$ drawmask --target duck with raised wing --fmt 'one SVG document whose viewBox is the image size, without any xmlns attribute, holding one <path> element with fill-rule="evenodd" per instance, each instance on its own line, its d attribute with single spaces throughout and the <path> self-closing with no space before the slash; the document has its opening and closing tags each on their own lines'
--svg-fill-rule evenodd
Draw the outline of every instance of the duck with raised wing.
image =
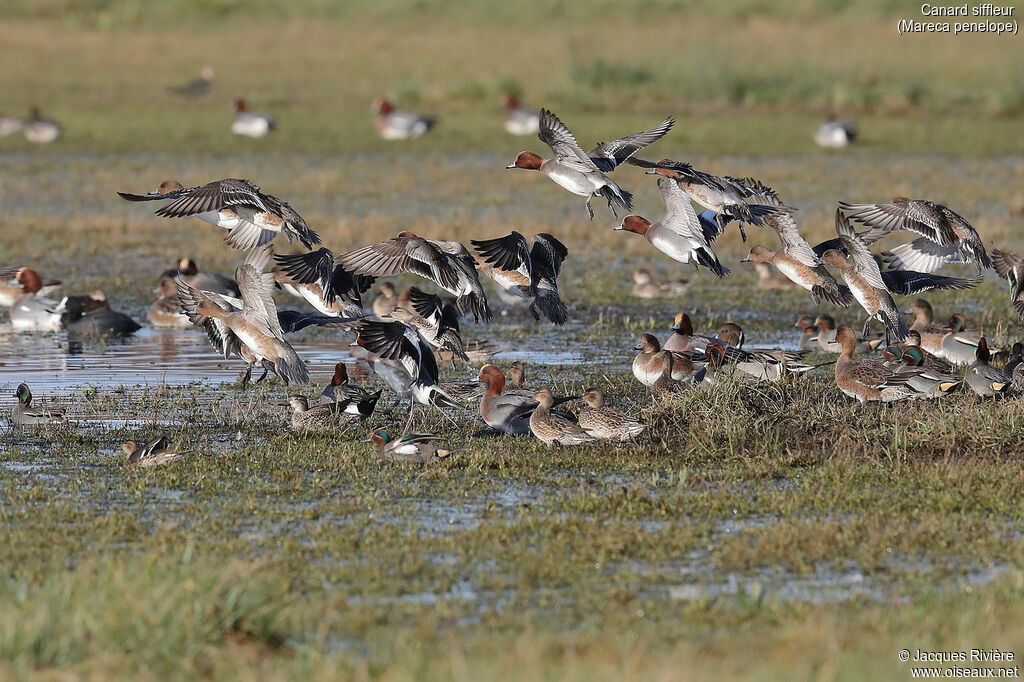
<svg viewBox="0 0 1024 682">
<path fill-rule="evenodd" d="M 550 412 L 554 402 L 554 397 L 549 387 L 542 387 L 535 391 L 533 397 L 537 404 L 529 419 L 530 430 L 537 438 L 549 446 L 569 446 L 593 442 L 596 438 L 564 416 Z"/>
<path fill-rule="evenodd" d="M 579 427 L 595 438 L 603 440 L 624 441 L 632 440 L 647 427 L 637 419 L 629 416 L 617 410 L 605 406 L 605 396 L 600 389 L 593 387 L 585 390 L 582 398 L 586 406 L 579 413 L 578 421 Z"/>
<path fill-rule="evenodd" d="M 372 110 L 375 115 L 374 124 L 381 138 L 387 140 L 401 140 L 414 139 L 422 136 L 432 129 L 436 123 L 436 118 L 423 116 L 417 113 L 395 109 L 393 103 L 384 98 L 376 98 L 373 103 Z"/>
<path fill-rule="evenodd" d="M 363 317 L 362 294 L 369 289 L 375 279 L 362 275 L 357 275 L 334 263 L 335 256 L 328 248 L 322 248 L 303 254 L 286 255 L 275 254 L 274 259 L 278 266 L 273 270 L 277 284 L 285 291 L 304 300 L 321 313 L 328 316 Z"/>
<path fill-rule="evenodd" d="M 719 277 L 729 275 L 729 270 L 722 265 L 710 245 L 719 233 L 716 223 L 696 214 L 689 199 L 674 182 L 665 178 L 659 178 L 657 183 L 665 204 L 665 214 L 660 221 L 653 223 L 639 215 L 628 215 L 613 229 L 636 233 L 646 238 L 651 245 L 674 260 L 686 264 L 706 267 Z"/>
<path fill-rule="evenodd" d="M 229 231 L 223 240 L 235 249 L 250 250 L 268 243 L 282 232 L 289 241 L 297 239 L 310 249 L 320 242 L 319 235 L 308 227 L 305 221 L 289 204 L 274 196 L 262 193 L 259 187 L 247 180 L 231 178 L 185 189 L 178 181 L 168 180 L 144 196 L 118 192 L 123 199 L 134 202 L 151 201 L 170 201 L 154 213 L 158 216 L 173 218 L 192 216 Z"/>
<path fill-rule="evenodd" d="M 821 259 L 823 263 L 838 268 L 855 298 L 869 316 L 865 323 L 861 336 L 867 336 L 867 330 L 872 320 L 879 320 L 885 325 L 887 346 L 890 334 L 900 343 L 906 339 L 908 328 L 902 319 L 889 291 L 884 282 L 877 262 L 867 247 L 854 231 L 848 220 L 839 209 L 835 216 L 836 230 L 841 244 L 847 255 L 836 249 L 829 249 L 823 253 Z"/>
<path fill-rule="evenodd" d="M 464 349 L 458 321 L 458 312 L 452 304 L 443 302 L 441 298 L 433 294 L 428 294 L 413 286 L 410 290 L 410 304 L 412 311 L 398 305 L 381 319 L 396 319 L 417 331 L 434 349 L 447 351 L 468 363 L 469 359 Z"/>
<path fill-rule="evenodd" d="M 447 240 L 428 240 L 408 231 L 402 231 L 393 239 L 364 247 L 335 257 L 335 263 L 354 273 L 376 277 L 410 273 L 426 278 L 445 291 L 457 297 L 456 303 L 461 313 L 472 312 L 475 320 L 492 320 L 492 315 L 476 269 L 476 261 L 466 248 L 459 242 Z"/>
<path fill-rule="evenodd" d="M 249 110 L 245 99 L 235 99 L 235 115 L 232 121 L 231 130 L 233 134 L 254 138 L 261 138 L 276 128 L 276 121 L 267 114 Z"/>
<path fill-rule="evenodd" d="M 857 338 L 852 329 L 844 325 L 837 330 L 837 340 L 843 348 L 834 367 L 834 374 L 837 385 L 843 393 L 850 397 L 855 398 L 862 404 L 871 401 L 890 402 L 914 397 L 919 393 L 908 383 L 913 376 L 920 374 L 919 370 L 909 368 L 899 371 L 887 367 L 878 361 L 867 359 L 858 360 L 853 358 Z"/>
<path fill-rule="evenodd" d="M 562 242 L 550 234 L 540 233 L 533 237 L 529 247 L 523 234 L 514 231 L 507 236 L 488 240 L 470 240 L 478 254 L 476 264 L 479 270 L 490 277 L 506 292 L 514 296 L 530 301 L 530 311 L 535 320 L 539 320 L 542 314 L 557 326 L 567 322 L 568 311 L 558 292 L 557 278 L 568 251 Z"/>
<path fill-rule="evenodd" d="M 205 328 L 212 343 L 227 358 L 233 352 L 243 356 L 243 349 L 248 350 L 249 365 L 257 364 L 276 375 L 286 384 L 304 385 L 309 383 L 308 371 L 304 363 L 284 337 L 284 333 L 272 295 L 275 274 L 261 271 L 269 261 L 270 253 L 268 246 L 250 252 L 242 266 L 235 271 L 235 279 L 241 291 L 241 301 L 234 301 L 225 296 L 195 289 L 183 279 L 177 279 L 179 301 L 192 323 Z"/>
<path fill-rule="evenodd" d="M 606 199 L 609 209 L 616 215 L 614 204 L 632 210 L 632 194 L 622 189 L 605 174 L 630 161 L 634 154 L 662 138 L 675 125 L 671 116 L 655 127 L 645 131 L 607 142 L 600 143 L 588 152 L 584 152 L 574 136 L 560 119 L 549 110 L 541 109 L 539 125 L 539 139 L 550 147 L 553 153 L 553 158 L 544 159 L 534 152 L 522 151 L 516 157 L 513 163 L 505 167 L 539 171 L 558 185 L 576 195 L 586 197 L 585 207 L 590 218 L 595 216 L 590 202 L 595 196 Z"/>
<path fill-rule="evenodd" d="M 395 440 L 386 431 L 378 430 L 371 435 L 370 439 L 377 448 L 377 453 L 379 457 L 400 461 L 423 464 L 447 458 L 458 452 L 447 446 L 445 438 L 437 435 L 421 433 L 412 433 L 404 435 Z"/>
<path fill-rule="evenodd" d="M 859 236 L 867 246 L 893 232 L 910 231 L 920 235 L 917 239 L 881 254 L 891 268 L 932 273 L 945 263 L 975 263 L 980 271 L 994 266 L 979 235 L 966 219 L 945 206 L 931 201 L 897 197 L 887 204 L 839 202 L 840 208 L 852 219 L 870 228 Z"/>
<path fill-rule="evenodd" d="M 660 343 L 653 334 L 644 333 L 634 349 L 640 351 L 632 363 L 632 371 L 637 380 L 647 386 L 652 386 L 663 373 L 662 358 L 655 358 L 662 350 Z M 670 379 L 677 381 L 686 380 L 692 376 L 697 369 L 693 361 L 684 355 L 674 352 L 669 352 L 671 360 Z"/>
<path fill-rule="evenodd" d="M 45 144 L 54 142 L 61 136 L 63 131 L 62 127 L 55 119 L 43 116 L 39 108 L 35 106 L 31 111 L 29 119 L 25 123 L 23 127 L 23 133 L 26 139 L 30 142 L 40 144 Z"/>
<path fill-rule="evenodd" d="M 993 248 L 992 257 L 993 265 L 999 276 L 1005 278 L 1009 282 L 1011 304 L 1022 320 L 1024 320 L 1024 258 L 1016 254 Z"/>
<path fill-rule="evenodd" d="M 519 136 L 536 135 L 540 133 L 540 111 L 529 109 L 521 106 L 517 93 L 509 93 L 504 96 L 502 100 L 505 111 L 503 127 L 510 134 Z"/>
<path fill-rule="evenodd" d="M 177 452 L 169 448 L 168 438 L 161 435 L 143 444 L 130 440 L 123 443 L 121 447 L 126 456 L 124 462 L 124 466 L 135 466 L 147 468 L 164 465 L 177 460 L 183 457 L 183 453 Z"/>
<path fill-rule="evenodd" d="M 980 337 L 976 349 L 976 356 L 974 362 L 967 368 L 965 376 L 966 383 L 974 392 L 983 397 L 991 397 L 1008 392 L 1013 386 L 1013 377 L 1003 371 L 989 364 L 991 357 L 985 337 Z"/>
<path fill-rule="evenodd" d="M 41 407 L 32 405 L 33 396 L 27 384 L 21 382 L 14 393 L 17 402 L 11 411 L 11 422 L 14 428 L 25 426 L 41 426 L 67 423 L 66 414 L 64 409 Z"/>
</svg>

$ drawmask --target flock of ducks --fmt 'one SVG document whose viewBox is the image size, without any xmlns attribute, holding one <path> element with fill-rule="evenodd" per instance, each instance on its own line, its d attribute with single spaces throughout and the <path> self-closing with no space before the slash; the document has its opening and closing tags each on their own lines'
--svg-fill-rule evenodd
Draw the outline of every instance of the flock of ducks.
<svg viewBox="0 0 1024 682">
<path fill-rule="evenodd" d="M 628 441 L 645 431 L 642 421 L 606 405 L 602 391 L 589 387 L 582 396 L 555 396 L 549 387 L 524 388 L 525 370 L 518 362 L 506 371 L 488 362 L 478 370 L 478 384 L 442 383 L 439 363 L 485 362 L 492 353 L 463 341 L 460 324 L 494 319 L 480 276 L 492 279 L 503 299 L 523 301 L 535 320 L 563 326 L 571 314 L 558 289 L 558 276 L 569 249 L 552 234 L 510 235 L 471 240 L 472 250 L 458 241 L 429 239 L 405 230 L 390 239 L 344 252 L 331 252 L 294 208 L 245 179 L 225 179 L 194 187 L 168 180 L 146 194 L 118 193 L 127 202 L 161 202 L 157 217 L 195 217 L 224 230 L 226 245 L 247 253 L 232 279 L 201 272 L 189 258 L 161 275 L 150 319 L 172 326 L 202 326 L 219 355 L 243 359 L 246 384 L 254 367 L 277 376 L 285 386 L 310 384 L 309 371 L 286 337 L 312 325 L 354 336 L 353 350 L 407 407 L 406 425 L 397 439 L 378 429 L 369 436 L 382 456 L 424 462 L 453 454 L 442 436 L 409 432 L 415 408 L 437 410 L 448 420 L 469 401 L 490 430 L 513 436 L 531 434 L 549 446 L 573 446 L 601 440 Z M 768 185 L 749 177 L 718 176 L 669 159 L 653 162 L 635 156 L 671 131 L 672 117 L 649 129 L 583 150 L 568 127 L 549 109 L 537 112 L 538 136 L 551 154 L 521 151 L 507 169 L 534 170 L 584 201 L 587 214 L 593 220 L 592 199 L 603 199 L 612 213 L 632 210 L 632 194 L 611 178 L 623 166 L 639 167 L 654 177 L 665 204 L 664 216 L 654 222 L 637 214 L 626 214 L 613 229 L 637 234 L 670 259 L 725 278 L 729 272 L 713 249 L 715 241 L 733 223 L 745 241 L 744 224 L 771 231 L 779 238 L 778 249 L 754 245 L 743 260 L 774 269 L 787 281 L 808 291 L 812 300 L 847 307 L 857 303 L 868 316 L 859 334 L 825 314 L 798 316 L 799 350 L 745 348 L 743 328 L 729 322 L 711 334 L 696 334 L 689 314 L 678 314 L 664 343 L 650 332 L 640 337 L 632 367 L 633 375 L 661 401 L 724 382 L 775 382 L 831 364 L 839 391 L 862 402 L 944 397 L 963 384 L 983 397 L 1024 389 L 1021 344 L 1014 344 L 1009 361 L 1000 369 L 988 363 L 999 352 L 957 312 L 944 327 L 935 323 L 931 305 L 919 298 L 911 306 L 914 322 L 908 326 L 893 296 L 914 296 L 931 289 L 965 289 L 975 286 L 990 267 L 1010 282 L 1013 307 L 1024 316 L 1024 259 L 997 249 L 989 256 L 977 231 L 962 216 L 932 201 L 896 198 L 886 203 L 839 203 L 835 216 L 836 237 L 813 247 L 802 237 L 791 208 Z M 347 367 L 340 362 L 317 403 L 298 393 L 288 399 L 296 432 L 329 431 L 373 416 L 383 393 L 351 383 Z M 34 324 L 21 308 L 44 310 L 65 329 L 71 317 L 113 316 L 103 297 L 44 298 L 48 283 L 27 267 L 9 267 L 0 272 L 13 299 L 11 317 L 17 329 L 49 329 L 51 317 Z M 61 411 L 33 406 L 29 387 L 19 385 L 11 421 L 17 426 L 57 423 L 67 418 Z M 124 446 L 128 464 L 151 465 L 175 459 L 164 440 Z M 434 287 L 434 293 L 415 286 L 400 294 L 386 281 L 368 314 L 362 299 L 376 278 L 412 274 Z M 636 272 L 634 294 L 648 298 L 685 290 L 686 281 L 655 282 L 649 271 Z M 877 256 L 868 248 L 887 234 L 913 232 L 916 239 Z M 278 309 L 272 295 L 278 288 L 310 304 L 312 313 Z M 966 278 L 934 274 L 945 263 L 975 264 L 978 275 Z M 299 254 L 274 253 L 271 242 L 281 235 L 307 249 Z M 809 351 L 839 354 L 834 363 L 809 364 L 805 357 Z M 575 415 L 565 405 L 582 398 L 585 406 Z M 533 126 L 526 116 L 515 119 L 519 130 Z M 858 357 L 884 349 L 882 358 Z M 403 113 L 378 106 L 388 117 Z"/>
</svg>

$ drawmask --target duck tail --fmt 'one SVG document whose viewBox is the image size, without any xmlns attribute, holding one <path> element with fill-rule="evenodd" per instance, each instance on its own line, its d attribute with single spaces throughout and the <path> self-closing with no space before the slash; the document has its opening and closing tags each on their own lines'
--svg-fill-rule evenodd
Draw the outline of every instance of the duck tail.
<svg viewBox="0 0 1024 682">
<path fill-rule="evenodd" d="M 439 387 L 434 386 L 430 392 L 429 403 L 436 407 L 445 407 L 451 409 L 463 409 L 463 406 Z"/>
<path fill-rule="evenodd" d="M 283 357 L 279 357 L 274 364 L 274 372 L 289 384 L 300 385 L 309 385 L 309 379 L 308 371 L 304 362 L 297 355 L 290 358 Z"/>
<path fill-rule="evenodd" d="M 708 247 L 701 247 L 696 250 L 696 256 L 699 264 L 709 268 L 713 273 L 719 277 L 724 277 L 731 273 L 729 269 L 724 267 L 720 262 L 716 254 Z"/>
<path fill-rule="evenodd" d="M 599 195 L 606 199 L 609 205 L 615 204 L 627 210 L 632 210 L 632 200 L 633 196 L 631 192 L 624 190 L 613 183 L 609 182 L 609 184 L 602 186 L 598 192 Z"/>
<path fill-rule="evenodd" d="M 879 313 L 890 334 L 899 342 L 904 342 L 909 334 L 909 330 L 902 318 L 896 310 L 886 311 L 884 310 Z"/>
</svg>

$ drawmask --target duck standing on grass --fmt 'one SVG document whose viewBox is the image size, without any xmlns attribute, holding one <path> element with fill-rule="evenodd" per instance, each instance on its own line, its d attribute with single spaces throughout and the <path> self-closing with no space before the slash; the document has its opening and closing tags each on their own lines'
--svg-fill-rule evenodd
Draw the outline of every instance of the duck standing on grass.
<svg viewBox="0 0 1024 682">
<path fill-rule="evenodd" d="M 965 376 L 968 386 L 978 395 L 984 397 L 993 397 L 997 395 L 1007 393 L 1013 386 L 1013 378 L 1003 371 L 988 364 L 990 359 L 990 353 L 985 336 L 981 337 L 977 345 L 975 362 L 968 367 Z"/>
<path fill-rule="evenodd" d="M 907 383 L 911 377 L 920 374 L 919 370 L 898 371 L 887 367 L 878 361 L 867 359 L 856 360 L 853 356 L 857 342 L 857 338 L 852 329 L 844 325 L 837 330 L 836 340 L 843 347 L 834 367 L 834 374 L 837 385 L 843 393 L 858 400 L 862 404 L 871 401 L 891 402 L 916 396 L 918 392 Z"/>
<path fill-rule="evenodd" d="M 587 388 L 582 397 L 587 406 L 580 411 L 578 420 L 580 428 L 597 439 L 611 440 L 623 442 L 631 440 L 641 433 L 646 427 L 643 423 L 616 410 L 605 406 L 605 398 L 603 392 L 597 388 Z"/>
<path fill-rule="evenodd" d="M 556 445 L 576 445 L 596 441 L 595 437 L 568 419 L 550 411 L 554 403 L 554 398 L 550 388 L 544 387 L 536 390 L 533 397 L 537 405 L 530 417 L 529 424 L 531 432 L 540 440 L 549 446 Z"/>
</svg>

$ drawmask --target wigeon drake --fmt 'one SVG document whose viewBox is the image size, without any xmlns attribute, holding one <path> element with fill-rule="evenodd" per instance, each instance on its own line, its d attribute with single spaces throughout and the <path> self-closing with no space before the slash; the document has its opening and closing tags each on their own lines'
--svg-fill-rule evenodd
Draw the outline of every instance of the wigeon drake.
<svg viewBox="0 0 1024 682">
<path fill-rule="evenodd" d="M 509 134 L 521 136 L 534 135 L 540 133 L 540 115 L 539 111 L 525 108 L 520 105 L 517 94 L 511 93 L 503 96 L 503 105 L 505 109 L 504 128 Z"/>
<path fill-rule="evenodd" d="M 665 178 L 658 178 L 658 187 L 665 202 L 665 214 L 661 220 L 653 224 L 641 215 L 627 215 L 615 229 L 636 233 L 646 238 L 651 245 L 674 260 L 683 263 L 706 267 L 719 277 L 729 275 L 729 270 L 722 265 L 710 245 L 720 232 L 713 222 L 697 216 L 689 199 L 678 187 L 676 183 Z"/>
<path fill-rule="evenodd" d="M 932 273 L 944 263 L 974 263 L 980 271 L 992 267 L 992 261 L 986 252 L 980 236 L 967 220 L 947 207 L 935 202 L 898 197 L 886 204 L 839 202 L 839 206 L 850 218 L 871 228 L 860 235 L 867 246 L 895 231 L 910 231 L 920 235 L 917 239 L 881 254 L 891 268 Z"/>
<path fill-rule="evenodd" d="M 647 174 L 656 174 L 675 181 L 680 189 L 693 201 L 716 214 L 720 233 L 731 220 L 761 226 L 765 217 L 769 215 L 778 215 L 795 210 L 782 204 L 771 188 L 751 178 L 741 179 L 728 176 L 721 177 L 695 170 L 689 163 L 664 159 L 655 164 L 648 164 Z M 746 236 L 740 224 L 741 235 L 745 242 Z"/>
<path fill-rule="evenodd" d="M 472 311 L 475 320 L 483 319 L 489 321 L 492 317 L 485 294 L 479 280 L 475 260 L 463 244 L 455 241 L 425 239 L 409 231 L 402 231 L 393 239 L 361 248 L 335 257 L 335 263 L 357 274 L 372 276 L 391 276 L 403 273 L 412 273 L 428 279 L 445 291 L 457 297 L 456 304 L 461 312 Z"/>
<path fill-rule="evenodd" d="M 843 348 L 834 367 L 834 374 L 837 385 L 844 394 L 856 399 L 862 404 L 871 401 L 889 402 L 915 397 L 919 392 L 907 384 L 911 377 L 921 373 L 915 369 L 907 371 L 899 371 L 888 368 L 878 361 L 868 359 L 858 360 L 853 358 L 854 349 L 857 343 L 857 338 L 852 330 L 844 325 L 837 330 L 837 340 Z"/>
<path fill-rule="evenodd" d="M 17 266 L 0 266 L 0 306 L 9 307 L 24 293 L 24 287 L 17 281 L 16 277 L 21 268 Z M 36 295 L 50 297 L 63 283 L 58 280 L 40 278 L 40 288 Z"/>
<path fill-rule="evenodd" d="M 595 441 L 595 437 L 567 418 L 550 411 L 554 403 L 554 398 L 550 389 L 545 386 L 536 390 L 533 397 L 538 404 L 530 416 L 529 423 L 530 429 L 534 436 L 549 446 L 562 446 L 583 444 Z"/>
<path fill-rule="evenodd" d="M 58 408 L 49 408 L 32 405 L 33 396 L 27 384 L 22 383 L 16 388 L 15 395 L 17 402 L 11 411 L 11 422 L 14 428 L 25 426 L 41 426 L 66 423 L 66 411 Z"/>
<path fill-rule="evenodd" d="M 650 271 L 645 268 L 638 268 L 632 274 L 634 285 L 631 293 L 634 297 L 649 299 L 664 297 L 684 296 L 689 286 L 689 281 L 685 279 L 667 280 L 655 280 Z"/>
<path fill-rule="evenodd" d="M 522 435 L 530 433 L 529 419 L 538 404 L 531 391 L 519 388 L 512 388 L 506 382 L 506 375 L 501 369 L 493 365 L 487 364 L 479 370 L 478 379 L 486 387 L 479 406 L 479 411 L 482 418 L 489 427 L 509 435 Z M 554 405 L 578 399 L 579 395 L 552 399 Z M 510 370 L 510 376 L 515 377 L 514 370 Z"/>
<path fill-rule="evenodd" d="M 637 419 L 629 416 L 621 412 L 605 406 L 605 396 L 599 388 L 587 388 L 584 392 L 582 399 L 586 405 L 579 413 L 578 421 L 579 427 L 597 439 L 618 441 L 622 442 L 632 440 L 647 427 Z"/>
<path fill-rule="evenodd" d="M 333 252 L 326 248 L 321 248 L 304 254 L 285 255 L 274 254 L 277 267 L 272 269 L 277 283 L 283 290 L 306 301 L 322 314 L 330 316 L 363 317 L 362 295 L 372 284 L 374 278 L 354 274 L 335 264 Z"/>
<path fill-rule="evenodd" d="M 17 331 L 58 331 L 62 329 L 61 313 L 57 311 L 58 301 L 39 295 L 43 285 L 43 281 L 34 270 L 27 268 L 21 268 L 16 272 L 15 280 L 20 285 L 22 292 L 12 304 L 9 313 L 12 328 Z"/>
<path fill-rule="evenodd" d="M 274 119 L 265 113 L 250 111 L 247 106 L 246 100 L 238 98 L 235 102 L 235 114 L 231 126 L 231 130 L 234 134 L 254 138 L 261 138 L 277 127 Z"/>
<path fill-rule="evenodd" d="M 599 144 L 588 152 L 584 152 L 569 129 L 549 110 L 541 109 L 539 139 L 550 147 L 554 158 L 543 159 L 534 152 L 522 151 L 516 157 L 513 163 L 505 167 L 540 171 L 561 187 L 576 195 L 586 197 L 585 205 L 590 218 L 595 217 L 590 200 L 595 197 L 604 197 L 613 213 L 617 216 L 613 203 L 628 210 L 632 209 L 632 194 L 622 189 L 605 174 L 628 162 L 635 153 L 660 139 L 674 126 L 674 120 L 670 117 L 654 128 L 622 138 Z"/>
<path fill-rule="evenodd" d="M 146 468 L 164 465 L 182 458 L 184 454 L 170 448 L 166 436 L 161 435 L 143 444 L 132 441 L 126 441 L 122 444 L 121 448 L 125 455 L 124 466 L 136 466 Z"/>
<path fill-rule="evenodd" d="M 1011 304 L 1022 320 L 1024 320 L 1024 258 L 1014 253 L 993 249 L 992 257 L 993 265 L 999 276 L 1005 278 L 1009 282 Z"/>
<path fill-rule="evenodd" d="M 373 101 L 372 110 L 375 114 L 374 124 L 381 138 L 387 140 L 401 140 L 418 138 L 427 133 L 437 123 L 434 118 L 423 116 L 412 112 L 396 110 L 392 102 L 384 98 L 378 98 Z"/>
<path fill-rule="evenodd" d="M 61 136 L 62 132 L 62 127 L 56 120 L 43 116 L 38 108 L 33 108 L 30 117 L 25 123 L 23 129 L 23 133 L 26 139 L 30 142 L 44 144 L 53 142 Z"/>
<path fill-rule="evenodd" d="M 200 77 L 179 85 L 168 87 L 168 91 L 174 94 L 192 98 L 196 98 L 204 96 L 210 91 L 214 75 L 214 70 L 208 65 L 201 69 Z"/>
<path fill-rule="evenodd" d="M 856 139 L 857 131 L 855 124 L 835 117 L 831 117 L 818 126 L 813 137 L 815 143 L 821 147 L 832 148 L 839 148 L 847 146 Z"/>
<path fill-rule="evenodd" d="M 1013 379 L 1011 375 L 988 364 L 990 359 L 990 354 L 985 337 L 981 337 L 976 348 L 976 359 L 968 368 L 965 375 L 966 383 L 974 392 L 983 397 L 991 397 L 1008 392 L 1013 386 Z"/>
<path fill-rule="evenodd" d="M 637 380 L 647 386 L 652 386 L 662 374 L 661 359 L 655 359 L 656 355 L 662 351 L 659 340 L 652 334 L 645 333 L 634 349 L 640 351 L 632 363 L 632 371 Z M 674 352 L 670 352 L 671 366 L 670 378 L 677 381 L 687 380 L 697 369 L 692 360 L 685 356 Z"/>
<path fill-rule="evenodd" d="M 445 437 L 423 433 L 412 433 L 403 435 L 394 440 L 387 431 L 377 430 L 371 434 L 370 441 L 376 446 L 378 457 L 394 460 L 423 464 L 449 457 L 457 452 L 446 445 Z"/>
<path fill-rule="evenodd" d="M 170 200 L 170 202 L 155 212 L 157 216 L 173 218 L 192 216 L 229 231 L 223 240 L 236 249 L 249 250 L 265 245 L 282 232 L 290 242 L 297 238 L 309 249 L 320 242 L 319 235 L 308 227 L 305 221 L 289 204 L 274 196 L 262 193 L 259 187 L 247 180 L 230 178 L 188 188 L 176 181 L 166 180 L 145 196 L 118 192 L 123 199 L 134 202 Z"/>
<path fill-rule="evenodd" d="M 542 313 L 548 320 L 557 325 L 566 324 L 568 311 L 558 292 L 557 281 L 561 266 L 568 252 L 564 244 L 552 235 L 545 233 L 534 235 L 530 247 L 522 234 L 514 231 L 507 236 L 488 240 L 470 240 L 478 254 L 476 261 L 478 269 L 490 277 L 506 292 L 530 301 L 530 311 L 535 320 L 539 320 Z"/>
<path fill-rule="evenodd" d="M 822 261 L 839 269 L 843 277 L 855 298 L 869 316 L 865 323 L 862 336 L 866 336 L 871 321 L 876 319 L 882 322 L 886 328 L 887 346 L 890 334 L 901 342 L 905 340 L 909 330 L 902 319 L 889 291 L 882 278 L 879 266 L 873 255 L 855 232 L 841 210 L 837 210 L 835 218 L 837 232 L 841 244 L 848 256 L 835 249 L 829 249 L 822 254 Z"/>
<path fill-rule="evenodd" d="M 459 328 L 458 312 L 453 304 L 443 302 L 441 298 L 433 294 L 428 294 L 412 286 L 410 298 L 411 311 L 404 307 L 397 305 L 381 319 L 395 319 L 414 329 L 435 349 L 447 351 L 468 363 L 469 359 L 465 351 Z"/>
<path fill-rule="evenodd" d="M 232 301 L 222 295 L 195 289 L 182 278 L 177 279 L 178 295 L 183 310 L 194 324 L 205 327 L 212 344 L 227 358 L 232 353 L 240 354 L 250 367 L 256 363 L 276 375 L 286 384 L 304 385 L 310 383 L 306 366 L 286 340 L 272 296 L 274 273 L 261 271 L 269 261 L 270 251 L 267 246 L 250 252 L 242 266 L 235 271 L 235 279 L 241 291 L 241 301 Z"/>
</svg>

